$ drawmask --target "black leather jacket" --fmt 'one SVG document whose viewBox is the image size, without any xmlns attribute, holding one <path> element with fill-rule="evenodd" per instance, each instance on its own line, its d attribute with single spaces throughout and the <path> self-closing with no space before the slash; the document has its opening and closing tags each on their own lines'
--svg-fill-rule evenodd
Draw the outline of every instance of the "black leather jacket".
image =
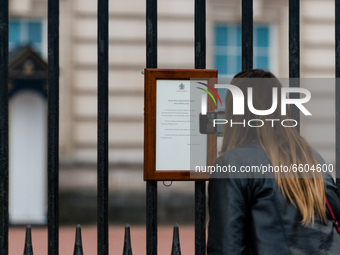
<svg viewBox="0 0 340 255">
<path fill-rule="evenodd" d="M 340 237 L 334 229 L 329 211 L 327 210 L 328 225 L 321 224 L 319 217 L 315 215 L 314 223 L 304 226 L 300 223 L 302 219 L 300 212 L 284 197 L 278 188 L 274 178 L 219 178 L 217 179 L 210 179 L 208 191 L 209 197 L 209 213 L 207 255 L 244 255 L 248 254 L 257 255 L 302 255 L 340 254 Z M 235 166 L 269 164 L 269 159 L 258 143 L 254 142 L 244 146 L 230 150 L 216 160 L 215 164 L 224 165 L 230 164 Z M 326 196 L 329 201 L 337 219 L 340 220 L 340 207 L 339 200 L 336 194 L 336 187 L 332 178 L 324 178 L 325 184 Z M 325 163 L 320 155 L 315 151 L 316 160 L 320 163 Z"/>
</svg>

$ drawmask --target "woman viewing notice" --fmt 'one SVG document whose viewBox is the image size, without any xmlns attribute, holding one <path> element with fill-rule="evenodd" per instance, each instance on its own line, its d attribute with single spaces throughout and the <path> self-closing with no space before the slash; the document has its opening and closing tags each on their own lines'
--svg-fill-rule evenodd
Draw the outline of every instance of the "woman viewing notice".
<svg viewBox="0 0 340 255">
<path fill-rule="evenodd" d="M 229 123 L 224 125 L 221 156 L 216 159 L 215 166 L 230 166 L 235 167 L 236 173 L 225 172 L 212 174 L 209 183 L 208 193 L 209 197 L 209 213 L 207 255 L 307 255 L 340 254 L 340 237 L 333 225 L 332 216 L 326 205 L 327 199 L 336 218 L 340 221 L 340 206 L 335 183 L 329 172 L 320 170 L 325 163 L 323 159 L 295 129 L 288 105 L 285 116 L 281 111 L 281 84 L 272 73 L 257 69 L 243 71 L 235 76 L 231 83 L 241 89 L 245 98 L 244 115 L 233 115 L 233 100 L 231 92 L 227 92 L 225 103 L 225 118 Z M 248 108 L 249 87 L 253 88 L 251 97 L 253 107 L 258 110 L 264 110 L 271 109 L 273 102 L 273 91 L 277 91 L 277 109 L 267 116 L 253 114 Z M 266 173 L 244 172 L 238 171 L 247 166 L 260 168 L 267 165 Z M 304 171 L 297 171 L 294 167 L 303 166 Z M 231 119 L 233 123 L 246 123 L 229 125 Z M 249 120 L 253 120 L 251 125 L 247 124 Z"/>
</svg>

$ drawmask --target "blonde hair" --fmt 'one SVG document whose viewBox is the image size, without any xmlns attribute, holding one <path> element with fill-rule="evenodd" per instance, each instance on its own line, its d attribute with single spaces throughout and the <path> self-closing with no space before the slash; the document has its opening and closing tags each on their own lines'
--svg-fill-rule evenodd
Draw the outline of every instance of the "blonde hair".
<svg viewBox="0 0 340 255">
<path fill-rule="evenodd" d="M 290 119 L 290 111 L 288 106 L 286 110 L 287 114 L 281 117 L 281 99 L 280 89 L 282 85 L 272 73 L 257 69 L 250 69 L 237 74 L 234 78 L 231 83 L 240 88 L 245 96 L 245 102 L 247 102 L 246 90 L 249 86 L 253 87 L 253 104 L 255 109 L 262 110 L 266 110 L 272 107 L 272 87 L 278 88 L 278 100 L 277 109 L 271 114 L 267 116 L 261 116 L 255 115 L 249 111 L 247 106 L 244 107 L 245 111 L 245 115 L 232 115 L 233 99 L 231 93 L 227 93 L 226 98 L 226 119 L 232 116 L 233 122 L 241 122 L 244 120 L 261 119 L 266 123 L 261 127 L 251 127 L 247 125 L 235 125 L 231 127 L 228 125 L 224 125 L 224 131 L 222 148 L 221 153 L 236 147 L 245 145 L 255 140 L 259 143 L 264 150 L 273 166 L 290 166 L 291 164 L 304 165 L 308 164 L 310 168 L 318 164 L 314 156 L 312 149 L 305 139 L 300 135 L 294 127 L 283 127 L 280 122 L 285 119 L 285 126 L 294 126 L 293 122 L 286 119 Z M 314 211 L 318 214 L 322 222 L 326 224 L 325 199 L 324 181 L 321 173 L 316 171 L 302 172 L 297 171 L 295 172 L 275 172 L 275 178 L 278 186 L 281 191 L 300 212 L 302 216 L 302 224 L 305 225 L 314 221 Z M 276 122 L 274 129 L 271 122 L 265 121 L 265 119 L 280 119 Z M 257 78 L 271 78 L 269 79 L 255 79 Z M 253 79 L 243 79 L 245 78 L 255 78 Z"/>
</svg>

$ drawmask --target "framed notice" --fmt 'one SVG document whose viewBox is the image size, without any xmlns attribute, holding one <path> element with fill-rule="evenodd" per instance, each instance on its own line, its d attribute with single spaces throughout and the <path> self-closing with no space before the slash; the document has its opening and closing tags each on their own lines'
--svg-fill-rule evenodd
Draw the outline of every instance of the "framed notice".
<svg viewBox="0 0 340 255">
<path fill-rule="evenodd" d="M 208 89 L 213 87 L 217 79 L 217 70 L 199 69 L 145 69 L 145 94 L 144 141 L 144 180 L 186 180 L 207 179 L 210 177 L 204 172 L 197 174 L 197 168 L 202 169 L 213 164 L 217 154 L 216 149 L 216 136 L 212 134 L 202 134 L 200 128 L 200 117 L 203 112 L 214 111 L 215 107 L 214 102 L 215 101 Z"/>
</svg>

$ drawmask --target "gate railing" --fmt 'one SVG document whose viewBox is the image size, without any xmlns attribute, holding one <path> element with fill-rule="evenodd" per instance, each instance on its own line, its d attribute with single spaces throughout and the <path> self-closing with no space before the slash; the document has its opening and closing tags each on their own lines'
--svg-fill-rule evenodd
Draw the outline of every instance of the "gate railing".
<svg viewBox="0 0 340 255">
<path fill-rule="evenodd" d="M 48 0 L 48 68 L 49 72 L 48 81 L 48 255 L 59 255 L 59 216 L 58 177 L 59 157 L 58 153 L 59 141 L 59 6 L 59 0 Z M 109 246 L 108 233 L 108 23 L 109 19 L 108 10 L 108 0 L 98 0 L 98 159 L 97 172 L 98 178 L 97 204 L 98 255 L 107 255 Z M 8 255 L 8 0 L 0 0 L 0 7 L 0 164 L 0 223 L 0 255 Z M 289 78 L 300 78 L 300 21 L 300 0 L 289 0 Z M 195 255 L 202 255 L 206 254 L 206 181 L 195 181 Z M 157 181 L 146 181 L 146 191 L 147 217 L 146 222 L 147 244 L 147 255 L 157 255 Z M 206 69 L 206 0 L 195 0 L 195 69 Z M 253 0 L 242 0 L 242 69 L 253 68 Z M 146 68 L 157 68 L 157 0 L 146 0 Z M 340 0 L 335 0 L 335 61 L 336 65 L 335 74 L 336 78 L 340 78 Z M 340 92 L 338 79 L 336 81 L 336 173 L 339 174 L 340 156 Z M 176 223 L 174 230 L 172 254 L 181 254 L 179 240 L 178 227 Z M 125 229 L 125 236 L 123 254 L 131 254 L 130 228 L 128 224 Z M 83 254 L 82 247 L 80 226 L 77 225 L 74 254 Z M 26 232 L 25 250 L 23 254 L 33 254 L 31 239 L 31 229 L 28 225 Z M 292 117 L 299 121 L 299 112 L 297 108 L 292 108 Z M 291 83 L 290 86 L 299 86 L 299 83 Z M 337 177 L 337 186 L 340 187 L 340 179 Z"/>
<path fill-rule="evenodd" d="M 8 170 L 9 164 L 8 155 L 8 0 L 4 1 L 0 1 L 0 223 L 0 254 L 8 254 Z"/>
</svg>

